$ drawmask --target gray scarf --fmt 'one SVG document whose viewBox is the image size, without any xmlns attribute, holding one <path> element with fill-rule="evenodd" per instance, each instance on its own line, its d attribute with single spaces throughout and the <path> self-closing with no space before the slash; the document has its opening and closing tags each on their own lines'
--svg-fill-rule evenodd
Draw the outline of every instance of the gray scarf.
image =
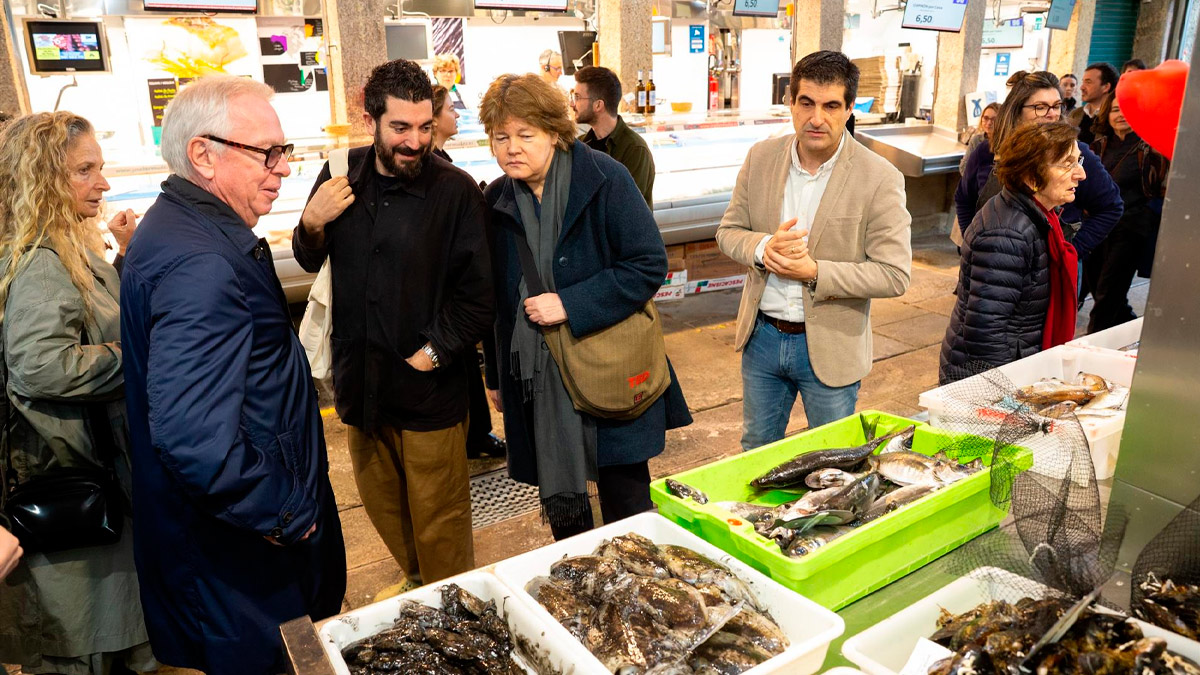
<svg viewBox="0 0 1200 675">
<path fill-rule="evenodd" d="M 597 478 L 595 421 L 575 409 L 539 327 L 527 318 L 523 302 L 529 297 L 526 282 L 523 277 L 519 285 L 519 297 L 512 340 L 512 375 L 521 382 L 525 401 L 532 401 L 533 409 L 532 437 L 537 464 L 539 492 L 546 509 L 545 515 L 553 522 L 571 518 L 580 509 L 587 507 L 587 482 Z M 523 181 L 514 181 L 516 202 L 538 272 L 548 292 L 556 291 L 553 264 L 557 242 L 561 232 L 570 188 L 572 155 L 569 151 L 556 150 L 544 183 L 540 216 L 532 193 Z"/>
</svg>

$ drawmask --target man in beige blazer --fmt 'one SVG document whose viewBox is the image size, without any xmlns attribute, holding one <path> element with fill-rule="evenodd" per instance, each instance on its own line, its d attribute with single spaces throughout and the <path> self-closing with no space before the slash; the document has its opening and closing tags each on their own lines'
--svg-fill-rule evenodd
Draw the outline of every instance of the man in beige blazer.
<svg viewBox="0 0 1200 675">
<path fill-rule="evenodd" d="M 791 76 L 791 111 L 795 133 L 757 143 L 748 153 L 716 237 L 722 252 L 750 268 L 740 305 L 735 345 L 742 353 L 744 421 L 742 444 L 745 451 L 782 438 L 798 392 L 811 427 L 853 414 L 860 380 L 869 372 L 872 361 L 870 299 L 901 296 L 908 287 L 911 267 L 910 216 L 907 210 L 903 176 L 892 165 L 857 142 L 845 129 L 857 93 L 858 68 L 841 52 L 822 51 L 810 54 L 796 64 Z"/>
</svg>

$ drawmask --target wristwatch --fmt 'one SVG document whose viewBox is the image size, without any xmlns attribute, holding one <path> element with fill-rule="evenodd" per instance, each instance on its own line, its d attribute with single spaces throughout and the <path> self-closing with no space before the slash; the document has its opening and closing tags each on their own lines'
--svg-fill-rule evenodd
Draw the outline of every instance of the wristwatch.
<svg viewBox="0 0 1200 675">
<path fill-rule="evenodd" d="M 810 280 L 800 282 L 811 291 L 815 293 L 817 285 L 817 281 L 818 277 L 816 273 Z"/>
<path fill-rule="evenodd" d="M 438 355 L 430 343 L 426 343 L 421 349 L 430 359 L 435 369 L 440 368 L 440 363 Z"/>
</svg>

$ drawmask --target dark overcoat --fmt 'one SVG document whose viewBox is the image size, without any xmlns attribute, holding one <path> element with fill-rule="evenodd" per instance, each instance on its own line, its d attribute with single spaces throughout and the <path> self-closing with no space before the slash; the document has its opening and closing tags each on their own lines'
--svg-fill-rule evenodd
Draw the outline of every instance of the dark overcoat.
<svg viewBox="0 0 1200 675">
<path fill-rule="evenodd" d="M 331 486 L 321 418 L 307 357 L 294 331 L 268 246 L 227 206 L 189 182 L 172 175 L 163 185 L 163 193 L 147 212 L 132 240 L 122 275 L 122 331 L 128 416 L 132 443 L 135 555 L 147 628 L 156 658 L 167 664 L 217 674 L 282 672 L 284 668 L 278 625 L 304 615 L 320 618 L 340 612 L 346 573 L 344 546 Z M 315 523 L 315 534 L 300 541 Z"/>
<path fill-rule="evenodd" d="M 567 313 L 569 328 L 575 336 L 584 336 L 620 322 L 645 304 L 661 286 L 668 270 L 666 250 L 652 214 L 628 171 L 614 159 L 575 140 L 572 150 L 571 185 L 562 227 L 555 253 L 554 280 Z M 519 285 L 522 275 L 517 249 L 518 233 L 525 231 L 515 199 L 514 180 L 504 176 L 489 185 L 484 194 L 490 209 L 490 233 L 496 294 L 496 350 L 489 360 L 489 389 L 499 387 L 504 405 L 509 474 L 517 481 L 537 484 L 537 466 L 531 434 L 531 407 L 523 402 L 520 384 L 510 372 L 511 339 L 519 304 Z M 597 419 L 598 464 L 605 467 L 646 461 L 664 451 L 666 430 L 692 423 L 682 391 L 672 369 L 670 389 L 638 419 L 625 422 Z"/>
</svg>

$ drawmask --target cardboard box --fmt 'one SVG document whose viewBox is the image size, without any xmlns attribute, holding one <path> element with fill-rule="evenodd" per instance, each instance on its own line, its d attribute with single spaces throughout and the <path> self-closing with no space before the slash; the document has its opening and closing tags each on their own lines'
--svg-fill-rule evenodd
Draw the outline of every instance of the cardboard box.
<svg viewBox="0 0 1200 675">
<path fill-rule="evenodd" d="M 685 245 L 675 245 L 671 246 L 667 246 L 666 249 L 668 260 L 668 271 L 673 272 L 682 271 L 686 269 L 686 258 Z"/>
<path fill-rule="evenodd" d="M 746 274 L 741 274 L 719 278 L 707 279 L 687 282 L 687 294 L 701 293 L 722 290 L 738 289 L 744 287 L 746 280 Z"/>
<path fill-rule="evenodd" d="M 726 256 L 719 249 L 715 241 L 689 243 L 685 246 L 687 267 L 689 279 L 693 281 L 705 279 L 716 279 L 735 276 L 746 273 L 746 267 Z"/>
<path fill-rule="evenodd" d="M 655 302 L 673 301 L 683 299 L 686 294 L 688 286 L 685 283 L 680 285 L 666 286 L 661 287 L 654 297 Z"/>
</svg>

